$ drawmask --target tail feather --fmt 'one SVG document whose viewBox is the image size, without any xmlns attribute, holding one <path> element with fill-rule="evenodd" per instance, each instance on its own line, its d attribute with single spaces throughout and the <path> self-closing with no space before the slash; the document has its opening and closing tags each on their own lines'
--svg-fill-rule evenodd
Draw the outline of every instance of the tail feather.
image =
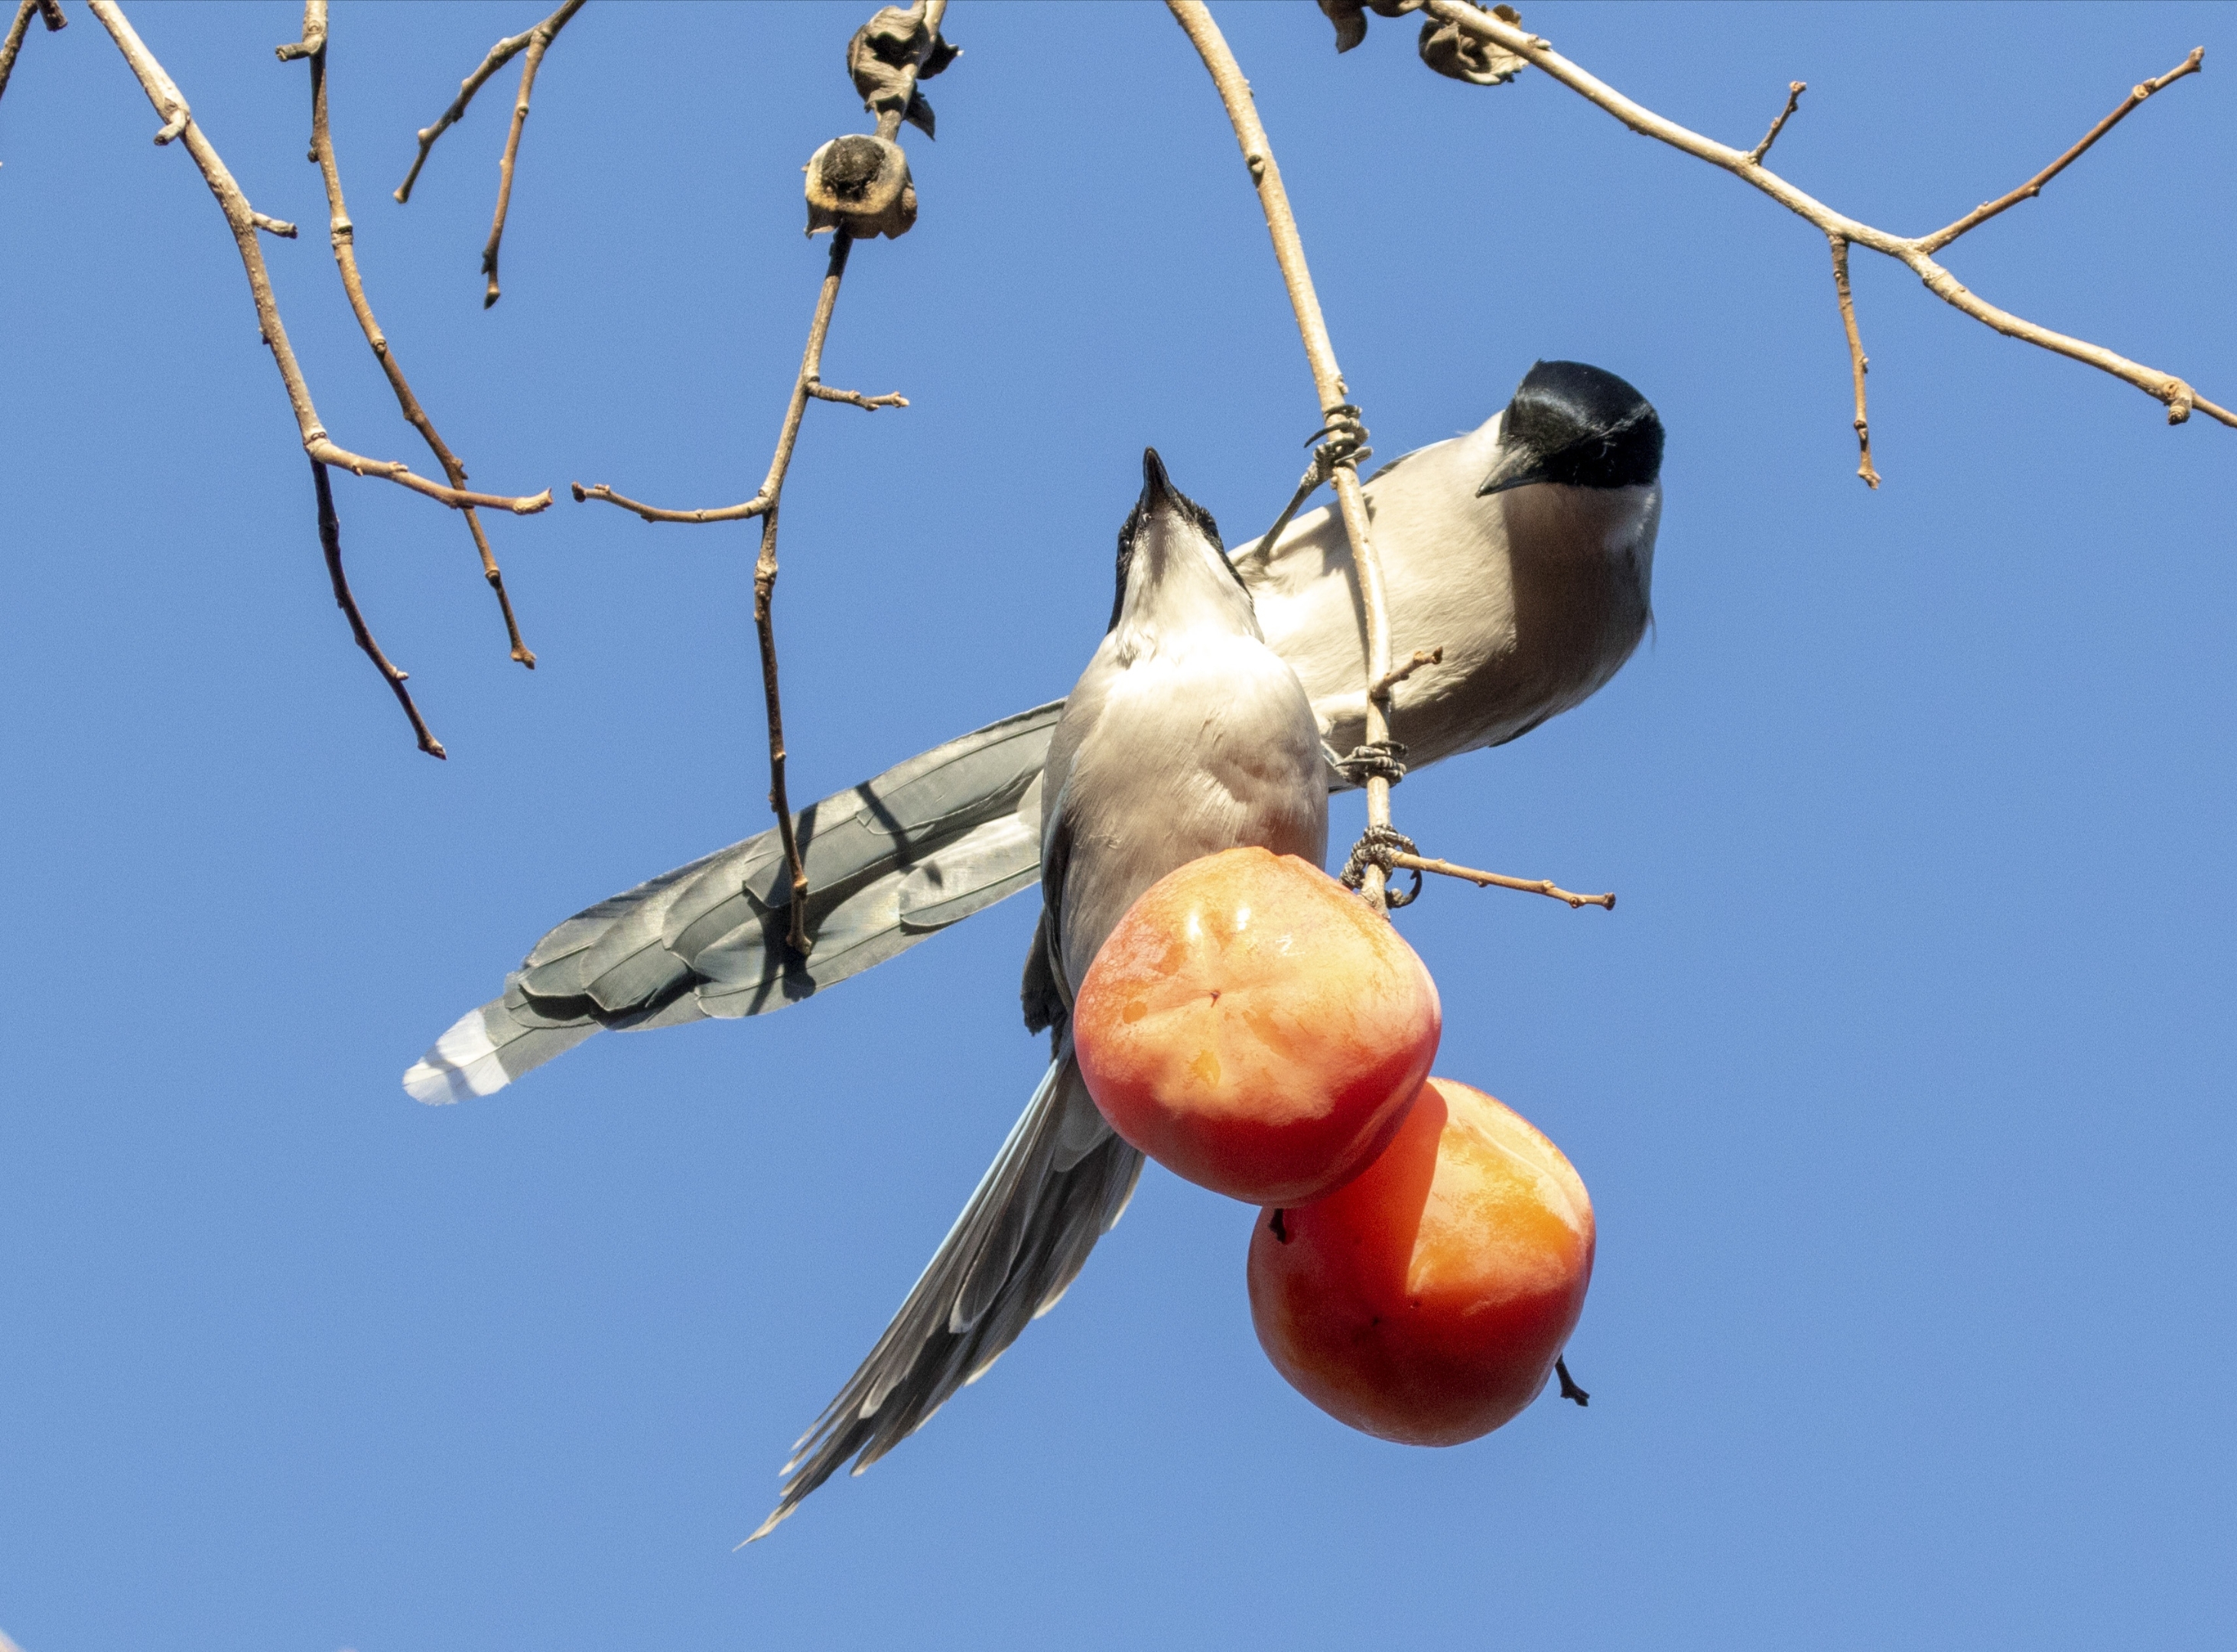
<svg viewBox="0 0 2237 1652">
<path fill-rule="evenodd" d="M 1039 872 L 1039 774 L 1063 702 L 1054 702 L 976 730 L 801 810 L 795 822 L 810 885 L 807 924 L 812 950 L 803 960 L 787 946 L 791 891 L 778 833 L 773 829 L 603 901 L 558 925 L 536 943 L 498 999 L 464 1016 L 406 1074 L 406 1088 L 422 1101 L 452 1101 L 492 1092 L 601 1030 L 638 1030 L 772 1012 L 861 972 L 1035 882 Z"/>
<path fill-rule="evenodd" d="M 1067 1044 L 1046 1074 L 964 1210 L 874 1349 L 795 1446 L 777 1506 L 749 1542 L 766 1535 L 850 1459 L 858 1474 L 925 1424 L 956 1392 L 984 1374 L 1031 1321 L 1053 1305 L 1080 1270 L 1095 1243 L 1123 1211 L 1140 1172 L 1142 1156 L 1106 1128 L 1086 1151 L 1067 1155 L 1064 1142 L 1088 1135 L 1078 1109 L 1093 1111 Z"/>
</svg>

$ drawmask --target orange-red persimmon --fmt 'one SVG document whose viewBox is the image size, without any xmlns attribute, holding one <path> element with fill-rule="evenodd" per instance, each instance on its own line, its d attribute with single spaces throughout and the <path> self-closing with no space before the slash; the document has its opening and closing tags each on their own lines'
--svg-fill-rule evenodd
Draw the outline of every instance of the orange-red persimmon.
<svg viewBox="0 0 2237 1652">
<path fill-rule="evenodd" d="M 1426 968 L 1386 920 L 1316 866 L 1258 848 L 1240 848 L 1198 860 L 1165 876 L 1138 899 L 1106 940 L 1078 992 L 1071 1025 L 1084 1079 L 1104 1116 L 1125 1139 L 1187 1180 L 1257 1204 L 1301 1203 L 1324 1195 L 1364 1167 L 1388 1141 L 1433 1063 L 1442 1025 L 1437 995 Z"/>
<path fill-rule="evenodd" d="M 1254 1325 L 1268 1357 L 1294 1388 L 1338 1420 L 1382 1439 L 1422 1445 L 1454 1445 L 1490 1432 L 1521 1412 L 1541 1391 L 1580 1316 L 1593 1267 L 1595 1227 L 1586 1187 L 1560 1150 L 1521 1117 L 1489 1095 L 1446 1079 L 1430 1079 L 1384 1153 L 1363 1173 L 1323 1200 L 1262 1213 L 1250 1246 L 1247 1277 Z"/>
</svg>

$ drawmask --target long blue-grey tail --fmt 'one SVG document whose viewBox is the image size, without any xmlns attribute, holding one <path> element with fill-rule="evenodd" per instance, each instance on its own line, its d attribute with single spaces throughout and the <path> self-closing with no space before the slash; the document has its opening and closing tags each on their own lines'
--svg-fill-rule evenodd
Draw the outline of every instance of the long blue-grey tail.
<svg viewBox="0 0 2237 1652">
<path fill-rule="evenodd" d="M 1036 882 L 1039 869 L 1040 773 L 1064 703 L 1059 700 L 981 728 L 799 811 L 795 821 L 810 885 L 807 928 L 813 947 L 804 960 L 785 946 L 792 890 L 775 828 L 599 902 L 555 927 L 535 945 L 497 998 L 461 1017 L 404 1076 L 405 1088 L 419 1100 L 439 1104 L 492 1093 L 603 1029 L 640 1030 L 778 1010 L 902 952 L 946 927 Z"/>
</svg>

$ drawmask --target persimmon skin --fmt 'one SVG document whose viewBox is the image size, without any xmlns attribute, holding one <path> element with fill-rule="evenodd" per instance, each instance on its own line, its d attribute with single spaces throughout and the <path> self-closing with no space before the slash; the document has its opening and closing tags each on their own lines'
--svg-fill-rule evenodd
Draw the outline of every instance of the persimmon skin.
<svg viewBox="0 0 2237 1652">
<path fill-rule="evenodd" d="M 1481 1437 L 1512 1419 L 1542 1391 L 1582 1310 L 1594 1257 L 1594 1222 L 1584 1184 L 1559 1149 L 1526 1120 L 1491 1096 L 1447 1079 L 1429 1079 L 1385 1151 L 1369 1168 L 1327 1199 L 1278 1212 L 1263 1212 L 1250 1241 L 1246 1277 L 1254 1325 L 1269 1359 L 1299 1393 L 1343 1423 L 1386 1440 L 1417 1445 L 1454 1445 Z"/>
<path fill-rule="evenodd" d="M 1083 1076 L 1104 1117 L 1125 1140 L 1188 1180 L 1253 1204 L 1306 1203 L 1336 1188 L 1373 1161 L 1413 1100 L 1434 1060 L 1442 1025 L 1436 991 L 1426 968 L 1385 918 L 1309 862 L 1244 847 L 1203 858 L 1167 875 L 1142 895 L 1105 942 L 1076 996 L 1071 1026 Z"/>
</svg>

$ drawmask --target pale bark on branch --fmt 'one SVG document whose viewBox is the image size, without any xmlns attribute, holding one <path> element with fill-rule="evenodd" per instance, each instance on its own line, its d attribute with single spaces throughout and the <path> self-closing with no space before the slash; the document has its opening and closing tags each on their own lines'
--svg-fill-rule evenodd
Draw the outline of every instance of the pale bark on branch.
<svg viewBox="0 0 2237 1652">
<path fill-rule="evenodd" d="M 302 40 L 276 48 L 280 61 L 308 58 L 312 85 L 312 157 L 320 168 L 330 213 L 330 241 L 350 306 L 398 400 L 402 415 L 422 436 L 454 490 L 461 486 L 468 472 L 440 436 L 416 396 L 369 304 L 355 255 L 353 226 L 347 211 L 331 136 L 327 92 L 327 0 L 306 0 Z M 485 581 L 495 594 L 507 632 L 512 659 L 532 670 L 537 658 L 525 644 L 477 509 L 470 505 L 461 512 L 478 554 Z"/>
<path fill-rule="evenodd" d="M 319 416 L 278 311 L 258 236 L 271 221 L 255 211 L 195 118 L 186 100 L 114 0 L 89 0 L 89 8 L 116 44 L 164 124 L 155 137 L 158 145 L 181 139 L 227 219 L 244 267 L 263 340 L 274 354 L 321 499 L 321 538 L 338 584 L 337 597 L 351 617 L 353 631 L 363 632 L 363 623 L 340 582 L 338 524 L 329 536 L 326 520 L 333 514 L 325 467 L 334 466 L 392 481 L 454 508 L 485 506 L 529 515 L 550 505 L 550 490 L 528 497 L 496 496 L 438 484 L 413 473 L 400 461 L 373 459 L 342 448 L 331 439 Z M 367 649 L 412 718 L 423 750 L 443 756 L 402 687 L 403 677 L 373 647 Z"/>
<path fill-rule="evenodd" d="M 1207 7 L 1198 0 L 1168 0 L 1169 9 L 1202 59 L 1222 100 L 1257 192 L 1304 347 L 1324 420 L 1331 423 L 1354 413 L 1310 273 L 1302 241 L 1267 133 L 1257 112 L 1247 80 Z M 1366 648 L 1365 745 L 1387 750 L 1389 741 L 1390 631 L 1381 564 L 1374 547 L 1354 454 L 1339 454 L 1328 465 L 1356 572 Z M 1370 774 L 1365 783 L 1369 828 L 1389 829 L 1391 824 L 1390 781 L 1387 775 Z M 1361 893 L 1379 909 L 1384 906 L 1384 867 L 1376 862 L 1367 867 Z"/>
<path fill-rule="evenodd" d="M 3 96 L 33 16 L 41 17 L 49 33 L 65 28 L 67 21 L 56 0 L 22 0 L 4 38 L 0 40 L 0 96 Z"/>
<path fill-rule="evenodd" d="M 1577 896 L 1548 882 L 1480 873 L 1409 853 L 1413 845 L 1394 828 L 1390 793 L 1403 750 L 1391 739 L 1389 695 L 1412 672 L 1442 659 L 1442 647 L 1420 651 L 1394 668 L 1383 578 L 1356 470 L 1366 433 L 1338 366 L 1272 147 L 1244 75 L 1207 7 L 1198 0 L 1166 0 L 1170 10 L 1205 64 L 1223 102 L 1257 191 L 1320 400 L 1325 433 L 1343 431 L 1348 439 L 1322 449 L 1295 499 L 1264 542 L 1270 545 L 1319 479 L 1332 481 L 1355 565 L 1365 646 L 1365 743 L 1353 758 L 1363 770 L 1368 823 L 1344 876 L 1378 911 L 1411 901 L 1388 889 L 1389 870 L 1396 865 L 1549 895 L 1572 904 L 1613 904 L 1613 895 Z"/>
<path fill-rule="evenodd" d="M 654 506 L 622 495 L 605 484 L 570 484 L 575 500 L 610 502 L 651 523 L 708 524 L 760 519 L 762 531 L 754 571 L 754 613 L 764 693 L 770 778 L 769 803 L 776 820 L 791 881 L 787 946 L 804 958 L 813 945 L 805 928 L 809 885 L 789 806 L 778 655 L 774 629 L 773 597 L 780 569 L 776 554 L 781 497 L 807 406 L 812 400 L 843 403 L 871 411 L 909 405 L 898 392 L 875 396 L 826 387 L 821 381 L 822 358 L 855 236 L 844 223 L 835 228 L 824 276 L 771 461 L 761 487 L 751 499 L 729 506 L 679 510 Z M 913 96 L 918 76 L 941 42 L 940 30 L 947 0 L 916 0 L 905 12 L 917 24 L 915 57 L 902 66 L 888 90 L 896 102 L 877 115 L 881 138 L 894 139 Z"/>
<path fill-rule="evenodd" d="M 1904 263 L 1937 297 L 1997 332 L 2093 367 L 2141 390 L 2166 406 L 2169 424 L 2180 424 L 2198 410 L 2223 424 L 2237 427 L 2237 413 L 2203 398 L 2183 379 L 2016 316 L 1974 294 L 1932 255 L 1976 227 L 2036 194 L 2142 102 L 2170 84 L 2202 69 L 2202 47 L 2163 75 L 2136 85 L 2122 103 L 2054 162 L 2016 189 L 1925 236 L 1903 236 L 1860 222 L 1825 205 L 1761 164 L 1771 139 L 1753 150 L 1739 150 L 1690 130 L 1634 102 L 1557 52 L 1547 40 L 1462 0 L 1424 0 L 1428 14 L 1524 59 L 1633 130 L 1733 174 L 1818 228 L 1832 243 L 1858 401 L 1857 420 L 1860 441 L 1865 437 L 1861 347 L 1855 339 L 1853 307 L 1845 286 L 1847 246 L 1860 246 Z M 1859 472 L 1869 485 L 1877 486 L 1867 446 Z"/>
<path fill-rule="evenodd" d="M 506 224 L 518 151 L 537 74 L 551 43 L 587 0 L 564 0 L 556 11 L 527 30 L 498 42 L 474 71 L 462 83 L 459 95 L 431 127 L 418 131 L 418 152 L 405 180 L 393 194 L 399 205 L 406 202 L 437 139 L 462 116 L 481 87 L 505 64 L 525 51 L 525 56 L 505 144 L 501 155 L 499 188 L 490 235 L 484 249 L 481 268 L 486 279 L 484 308 L 492 307 L 501 295 L 498 274 L 499 252 Z"/>
</svg>

